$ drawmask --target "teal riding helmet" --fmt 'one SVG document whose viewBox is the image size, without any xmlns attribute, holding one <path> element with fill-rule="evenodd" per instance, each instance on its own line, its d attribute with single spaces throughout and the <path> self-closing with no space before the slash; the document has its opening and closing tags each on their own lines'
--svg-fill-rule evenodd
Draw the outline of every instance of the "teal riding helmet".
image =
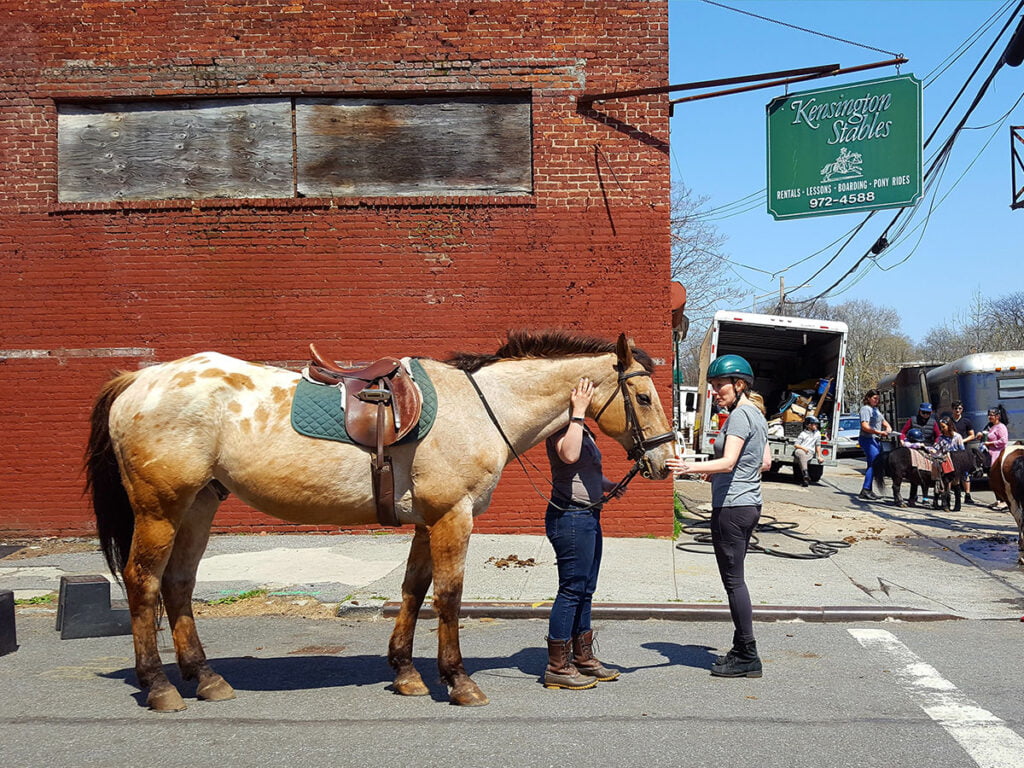
<svg viewBox="0 0 1024 768">
<path fill-rule="evenodd" d="M 716 358 L 709 366 L 707 373 L 707 379 L 720 378 L 736 378 L 741 379 L 752 385 L 754 380 L 754 376 L 751 366 L 743 357 L 733 354 L 728 354 Z"/>
</svg>

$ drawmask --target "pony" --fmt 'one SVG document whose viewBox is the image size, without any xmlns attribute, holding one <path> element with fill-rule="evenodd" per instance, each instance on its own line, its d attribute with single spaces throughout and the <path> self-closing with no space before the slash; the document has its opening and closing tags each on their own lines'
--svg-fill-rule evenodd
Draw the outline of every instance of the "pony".
<svg viewBox="0 0 1024 768">
<path fill-rule="evenodd" d="M 887 475 L 893 481 L 893 497 L 895 505 L 899 507 L 906 506 L 901 496 L 901 484 L 906 481 L 910 483 L 909 505 L 915 507 L 918 485 L 926 492 L 937 484 L 930 471 L 919 469 L 913 465 L 910 447 L 897 447 L 890 451 L 881 453 L 876 458 L 872 466 L 875 486 L 881 492 L 884 486 L 884 479 Z M 932 508 L 950 508 L 950 490 L 956 495 L 952 511 L 961 511 L 962 503 L 963 478 L 965 473 L 974 472 L 983 468 L 982 458 L 975 450 L 952 451 L 948 455 L 952 463 L 953 471 L 941 473 L 943 489 L 941 493 L 933 495 Z"/>
<path fill-rule="evenodd" d="M 1024 513 L 1021 508 L 1024 503 L 1024 443 L 1017 441 L 1006 446 L 993 462 L 989 470 L 989 485 L 997 499 L 1006 503 L 1018 527 L 1018 565 L 1024 566 Z"/>
<path fill-rule="evenodd" d="M 913 465 L 910 449 L 906 447 L 901 446 L 879 454 L 875 459 L 872 466 L 875 487 L 880 493 L 884 491 L 884 478 L 888 477 L 892 480 L 894 502 L 897 507 L 902 507 L 906 506 L 901 496 L 901 484 L 906 481 L 910 483 L 909 500 L 910 506 L 916 506 L 916 500 L 918 485 L 925 492 L 934 485 L 934 481 L 929 471 L 920 470 Z"/>
<path fill-rule="evenodd" d="M 90 435 L 85 457 L 86 491 L 90 494 L 102 549 L 113 574 L 122 578 L 129 605 L 137 676 L 151 710 L 183 711 L 186 702 L 164 673 L 155 634 L 162 602 L 183 679 L 197 680 L 197 698 L 213 702 L 235 698 L 234 689 L 209 665 L 197 632 L 191 602 L 197 571 L 218 506 L 230 492 L 255 509 L 287 521 L 317 525 L 355 526 L 376 522 L 368 448 L 300 435 L 291 427 L 290 410 L 300 373 L 242 361 L 210 351 L 115 376 L 103 387 L 92 410 Z M 402 695 L 429 694 L 411 659 L 417 615 L 432 580 L 438 627 L 438 668 L 454 705 L 485 705 L 489 699 L 464 670 L 458 627 L 467 547 L 475 518 L 486 510 L 506 464 L 569 423 L 569 392 L 582 376 L 593 380 L 596 392 L 588 413 L 602 431 L 626 448 L 637 472 L 657 481 L 671 474 L 665 462 L 674 452 L 674 436 L 652 381 L 653 361 L 622 334 L 615 343 L 559 331 L 533 333 L 515 330 L 494 354 L 459 353 L 447 361 L 420 360 L 438 395 L 433 428 L 418 442 L 391 446 L 396 510 L 401 523 L 415 526 L 402 588 L 402 601 L 386 655 L 395 672 L 393 690 Z"/>
<path fill-rule="evenodd" d="M 934 506 L 952 510 L 956 512 L 962 510 L 962 494 L 964 490 L 964 477 L 973 474 L 985 469 L 985 462 L 981 454 L 977 451 L 969 448 L 965 450 L 952 451 L 948 455 L 954 471 L 942 473 L 943 487 L 941 493 L 936 493 Z M 951 508 L 950 499 L 951 490 L 953 494 L 953 503 Z"/>
</svg>

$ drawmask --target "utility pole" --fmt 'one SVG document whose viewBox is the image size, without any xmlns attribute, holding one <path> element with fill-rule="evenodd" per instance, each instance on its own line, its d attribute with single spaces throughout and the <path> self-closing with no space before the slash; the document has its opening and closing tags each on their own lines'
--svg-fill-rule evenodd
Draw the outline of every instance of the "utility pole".
<svg viewBox="0 0 1024 768">
<path fill-rule="evenodd" d="M 786 315 L 785 304 L 785 299 L 786 291 L 785 287 L 784 276 L 780 276 L 779 281 L 779 315 Z M 805 283 L 791 289 L 795 291 L 808 287 L 810 283 Z"/>
</svg>

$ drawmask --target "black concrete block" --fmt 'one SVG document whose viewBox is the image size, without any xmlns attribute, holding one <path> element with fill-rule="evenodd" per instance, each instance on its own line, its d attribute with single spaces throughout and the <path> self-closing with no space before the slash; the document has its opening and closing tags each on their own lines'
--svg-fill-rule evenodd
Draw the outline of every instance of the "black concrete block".
<svg viewBox="0 0 1024 768">
<path fill-rule="evenodd" d="M 128 608 L 113 607 L 110 597 L 110 581 L 99 575 L 61 576 L 56 627 L 61 632 L 61 639 L 112 636 L 132 633 Z"/>
<path fill-rule="evenodd" d="M 14 652 L 18 647 L 16 639 L 14 592 L 7 590 L 0 590 L 0 656 Z"/>
</svg>

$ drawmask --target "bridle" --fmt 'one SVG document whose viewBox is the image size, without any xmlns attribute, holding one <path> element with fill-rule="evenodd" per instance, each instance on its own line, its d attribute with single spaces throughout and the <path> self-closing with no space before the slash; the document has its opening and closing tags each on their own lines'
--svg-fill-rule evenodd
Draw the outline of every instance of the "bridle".
<svg viewBox="0 0 1024 768">
<path fill-rule="evenodd" d="M 639 376 L 651 377 L 651 373 L 645 370 L 626 373 L 621 364 L 615 366 L 618 375 L 617 386 L 595 416 L 595 421 L 599 421 L 601 416 L 614 400 L 617 394 L 622 394 L 627 425 L 633 441 L 633 446 L 627 453 L 628 458 L 638 463 L 645 462 L 644 456 L 648 451 L 661 445 L 675 440 L 674 432 L 668 432 L 649 438 L 645 438 L 643 430 L 637 417 L 633 399 L 629 393 L 626 383 L 628 379 Z M 650 479 L 650 467 L 642 473 L 644 477 Z"/>
<path fill-rule="evenodd" d="M 621 364 L 616 364 L 615 369 L 618 373 L 618 377 L 616 387 L 594 418 L 596 422 L 614 400 L 617 395 L 621 394 L 623 399 L 627 425 L 634 445 L 627 452 L 627 457 L 634 462 L 627 474 L 612 488 L 601 496 L 600 500 L 584 507 L 572 507 L 576 509 L 588 509 L 601 506 L 610 499 L 620 494 L 639 471 L 647 479 L 653 479 L 653 471 L 645 455 L 648 451 L 661 445 L 675 440 L 675 433 L 669 432 L 645 439 L 643 429 L 637 417 L 634 403 L 626 384 L 628 379 L 638 376 L 651 376 L 650 372 L 644 370 L 626 373 Z M 529 478 L 529 473 L 521 457 L 509 440 L 473 376 L 469 371 L 464 371 L 478 395 L 488 416 L 497 429 L 506 444 Z M 562 511 L 566 510 L 550 500 L 551 505 Z M 541 493 L 534 483 L 535 489 L 541 497 L 547 499 L 547 495 Z M 535 470 L 540 470 L 533 464 Z"/>
</svg>

